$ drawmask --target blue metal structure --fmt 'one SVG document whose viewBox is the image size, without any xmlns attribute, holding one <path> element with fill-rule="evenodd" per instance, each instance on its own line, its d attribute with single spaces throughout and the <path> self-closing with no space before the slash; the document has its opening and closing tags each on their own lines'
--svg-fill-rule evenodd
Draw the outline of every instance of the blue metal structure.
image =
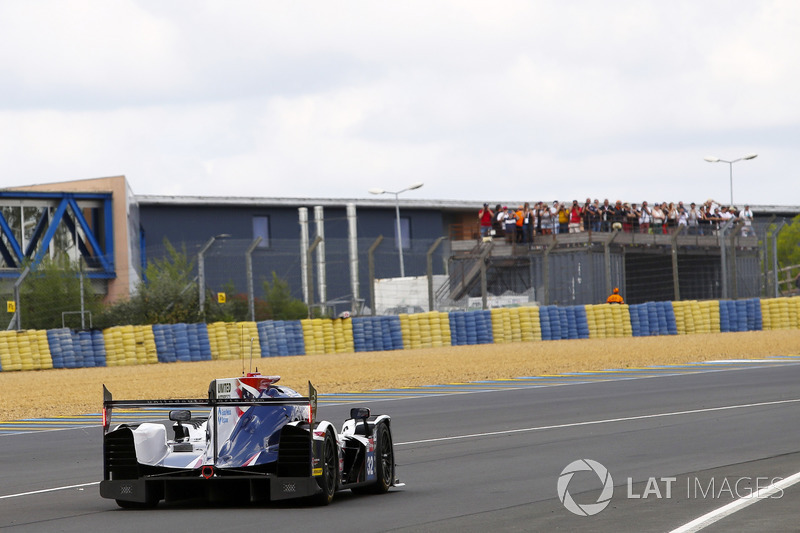
<svg viewBox="0 0 800 533">
<path fill-rule="evenodd" d="M 16 278 L 26 263 L 34 269 L 41 263 L 62 221 L 70 234 L 76 237 L 76 246 L 88 268 L 86 273 L 89 278 L 100 279 L 116 279 L 114 252 L 112 193 L 45 192 L 0 190 L 0 205 L 5 205 L 9 200 L 30 202 L 41 201 L 41 207 L 48 207 L 41 212 L 28 242 L 23 250 L 12 227 L 0 211 L 0 229 L 2 233 L 0 240 L 0 253 L 6 265 L 6 269 L 0 269 L 0 278 Z M 78 205 L 82 201 L 96 202 L 99 207 L 89 207 L 90 221 L 85 217 L 82 208 Z M 81 228 L 81 233 L 76 231 L 77 226 Z"/>
</svg>

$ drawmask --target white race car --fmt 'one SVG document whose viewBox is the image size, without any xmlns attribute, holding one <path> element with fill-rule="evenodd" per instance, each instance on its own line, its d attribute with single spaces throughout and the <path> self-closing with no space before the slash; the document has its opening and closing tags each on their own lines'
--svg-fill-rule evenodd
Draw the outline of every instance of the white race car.
<svg viewBox="0 0 800 533">
<path fill-rule="evenodd" d="M 219 379 L 210 382 L 207 399 L 114 400 L 104 385 L 103 420 L 104 477 L 100 484 L 100 496 L 113 499 L 123 508 L 150 508 L 164 500 L 168 502 L 189 499 L 253 501 L 309 497 L 323 505 L 331 502 L 337 490 L 348 489 L 360 492 L 385 493 L 393 486 L 403 486 L 396 479 L 390 416 L 383 414 L 373 417 L 367 407 L 353 408 L 339 432 L 331 422 L 317 420 L 317 394 L 310 382 L 308 398 L 277 384 L 279 376 L 265 376 L 255 372 L 239 378 Z M 119 424 L 111 429 L 111 417 L 115 408 L 129 416 L 131 412 L 141 412 L 146 421 Z M 169 421 L 157 418 L 169 408 Z"/>
</svg>

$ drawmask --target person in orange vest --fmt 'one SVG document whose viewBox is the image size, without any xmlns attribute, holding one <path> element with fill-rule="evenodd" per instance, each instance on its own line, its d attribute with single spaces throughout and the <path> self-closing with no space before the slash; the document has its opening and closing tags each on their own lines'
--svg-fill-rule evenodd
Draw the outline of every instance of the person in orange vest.
<svg viewBox="0 0 800 533">
<path fill-rule="evenodd" d="M 522 243 L 524 240 L 523 230 L 525 214 L 523 206 L 519 206 L 514 214 L 516 218 L 515 239 L 514 239 L 516 243 Z"/>
<path fill-rule="evenodd" d="M 624 302 L 623 298 L 619 295 L 619 289 L 615 287 L 612 294 L 608 297 L 607 302 L 607 303 L 612 304 L 623 304 Z"/>
</svg>

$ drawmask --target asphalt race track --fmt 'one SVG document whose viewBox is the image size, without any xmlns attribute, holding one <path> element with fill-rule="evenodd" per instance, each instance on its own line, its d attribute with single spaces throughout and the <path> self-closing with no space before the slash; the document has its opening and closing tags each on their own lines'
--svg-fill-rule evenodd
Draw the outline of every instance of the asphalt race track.
<svg viewBox="0 0 800 533">
<path fill-rule="evenodd" d="M 313 507 L 303 502 L 206 506 L 201 504 L 160 505 L 153 511 L 126 511 L 99 497 L 97 483 L 102 475 L 100 427 L 0 435 L 0 529 L 4 531 L 159 531 L 296 530 L 329 532 L 350 531 L 695 531 L 687 524 L 708 513 L 717 512 L 703 531 L 796 531 L 800 526 L 797 517 L 800 489 L 791 477 L 800 471 L 800 364 L 792 360 L 777 360 L 704 372 L 599 381 L 584 380 L 570 385 L 518 388 L 357 402 L 392 415 L 398 473 L 406 486 L 378 496 L 356 496 L 344 490 L 329 507 Z M 607 473 L 573 469 L 562 478 L 562 496 L 579 512 L 589 510 L 590 517 L 570 513 L 559 498 L 559 479 L 567 466 L 584 458 L 607 469 Z M 322 405 L 319 415 L 340 425 L 352 404 Z M 772 495 L 761 499 L 739 499 L 774 484 Z M 602 488 L 606 479 L 613 496 Z"/>
</svg>

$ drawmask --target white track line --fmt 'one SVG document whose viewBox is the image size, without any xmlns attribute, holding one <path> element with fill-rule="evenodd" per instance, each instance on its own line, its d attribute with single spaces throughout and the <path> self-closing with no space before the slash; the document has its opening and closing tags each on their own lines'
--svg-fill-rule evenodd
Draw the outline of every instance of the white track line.
<svg viewBox="0 0 800 533">
<path fill-rule="evenodd" d="M 725 406 L 654 414 L 596 420 L 562 424 L 514 429 L 490 432 L 450 436 L 397 443 L 393 445 L 398 446 L 429 443 L 475 438 L 554 429 L 559 429 L 583 426 L 638 420 L 703 413 L 718 411 L 796 403 L 800 402 L 800 398 L 793 399 Z"/>
<path fill-rule="evenodd" d="M 13 498 L 23 496 L 39 494 L 46 493 L 63 490 L 73 489 L 86 487 L 95 485 L 99 485 L 99 481 L 97 482 L 91 482 L 87 483 L 68 486 L 59 487 L 27 492 L 7 495 L 0 496 L 0 500 L 5 499 Z"/>
<path fill-rule="evenodd" d="M 671 531 L 670 533 L 692 533 L 697 532 L 732 514 L 764 499 L 768 498 L 774 494 L 799 482 L 800 482 L 800 472 L 766 487 L 760 489 L 754 493 L 736 500 L 702 516 L 682 526 Z"/>
<path fill-rule="evenodd" d="M 471 434 L 459 435 L 394 443 L 394 446 L 402 446 L 476 438 L 553 429 L 559 429 L 592 425 L 667 417 L 755 407 L 781 405 L 795 403 L 800 403 L 800 398 L 792 399 L 708 408 L 625 417 L 543 426 Z M 7 495 L 0 495 L 0 500 L 4 499 L 83 487 L 100 484 L 98 481 L 82 484 Z"/>
</svg>

